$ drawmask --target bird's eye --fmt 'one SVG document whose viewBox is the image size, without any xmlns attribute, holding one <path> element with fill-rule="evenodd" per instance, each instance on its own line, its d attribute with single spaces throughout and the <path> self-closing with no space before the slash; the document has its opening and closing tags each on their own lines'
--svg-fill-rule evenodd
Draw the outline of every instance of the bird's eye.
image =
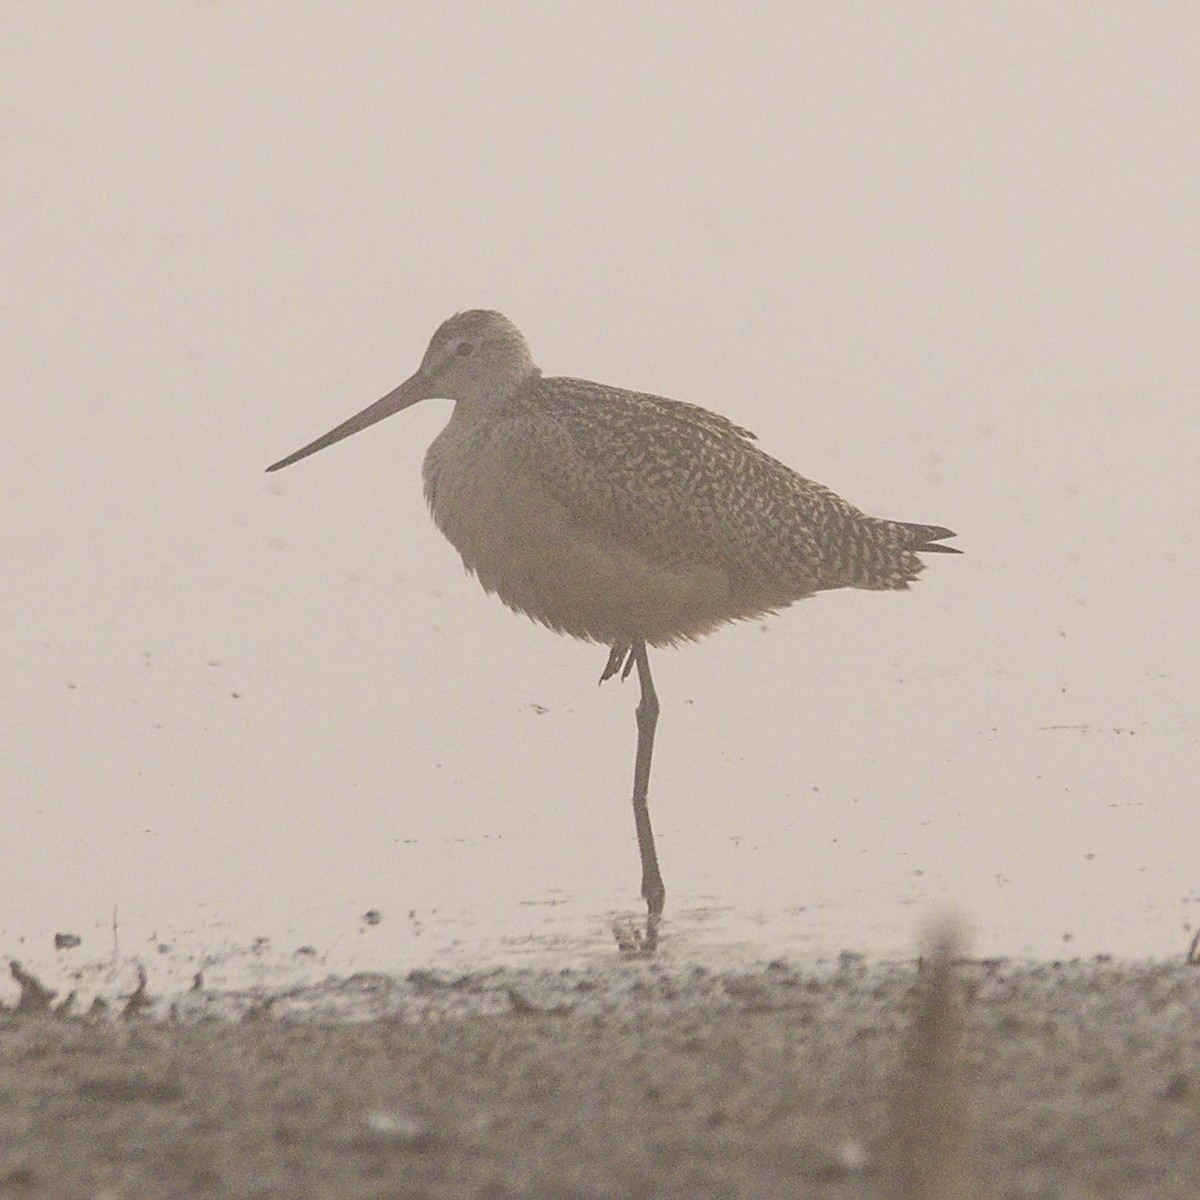
<svg viewBox="0 0 1200 1200">
<path fill-rule="evenodd" d="M 472 343 L 468 341 L 460 341 L 456 348 L 456 353 L 460 356 L 468 356 L 472 353 L 474 348 Z"/>
</svg>

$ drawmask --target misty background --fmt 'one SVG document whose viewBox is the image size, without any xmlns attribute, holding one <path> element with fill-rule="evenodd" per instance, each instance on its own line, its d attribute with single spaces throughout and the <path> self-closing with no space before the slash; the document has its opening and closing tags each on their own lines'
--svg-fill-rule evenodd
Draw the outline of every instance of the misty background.
<svg viewBox="0 0 1200 1200">
<path fill-rule="evenodd" d="M 0 572 L 0 952 L 54 968 L 53 933 L 77 933 L 92 956 L 132 954 L 191 962 L 265 937 L 282 964 L 304 944 L 329 968 L 611 952 L 609 917 L 641 908 L 630 797 L 636 686 L 596 683 L 606 650 L 551 635 L 483 594 L 429 520 L 421 495 L 420 460 L 450 411 L 433 400 L 275 477 L 262 469 L 380 396 L 414 370 L 436 325 L 457 309 L 497 307 L 523 330 L 542 369 L 689 400 L 755 430 L 764 449 L 873 514 L 955 528 L 962 559 L 936 558 L 909 594 L 830 593 L 652 660 L 662 705 L 650 799 L 668 891 L 666 953 L 907 953 L 922 915 L 949 907 L 966 917 L 979 954 L 1178 954 L 1197 921 L 1198 316 L 1197 217 L 1200 15 L 1192 4 L 119 4 L 0 5 L 0 90 L 5 136 Z"/>
</svg>

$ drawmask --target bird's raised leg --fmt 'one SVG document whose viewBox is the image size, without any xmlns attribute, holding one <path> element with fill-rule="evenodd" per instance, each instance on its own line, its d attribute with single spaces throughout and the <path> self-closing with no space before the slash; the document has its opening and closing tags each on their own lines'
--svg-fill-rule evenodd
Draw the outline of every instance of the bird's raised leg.
<svg viewBox="0 0 1200 1200">
<path fill-rule="evenodd" d="M 600 677 L 599 683 L 603 683 L 619 673 L 622 680 L 628 677 L 635 663 L 635 658 L 632 646 L 618 643 L 612 646 L 606 665 Z"/>
</svg>

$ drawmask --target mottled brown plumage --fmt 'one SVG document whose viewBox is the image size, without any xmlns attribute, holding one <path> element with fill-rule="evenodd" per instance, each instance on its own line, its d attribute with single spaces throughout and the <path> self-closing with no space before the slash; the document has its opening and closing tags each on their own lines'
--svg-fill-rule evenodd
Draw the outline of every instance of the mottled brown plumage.
<svg viewBox="0 0 1200 1200">
<path fill-rule="evenodd" d="M 427 498 L 436 520 L 489 590 L 550 627 L 595 641 L 632 643 L 639 636 L 654 646 L 700 636 L 725 621 L 756 617 L 822 590 L 847 586 L 872 589 L 903 589 L 923 569 L 915 551 L 952 534 L 938 527 L 916 526 L 869 517 L 828 489 L 800 476 L 753 444 L 753 435 L 711 412 L 675 401 L 568 378 L 546 378 L 533 374 L 507 399 L 481 409 L 459 409 L 430 451 L 425 464 Z M 504 493 L 487 497 L 502 509 L 512 506 L 513 537 L 538 544 L 540 531 L 525 524 L 526 506 L 552 515 L 553 525 L 569 529 L 569 540 L 527 548 L 522 557 L 539 556 L 518 582 L 510 553 L 495 558 L 463 528 L 462 503 L 471 492 L 488 488 L 479 478 L 480 465 L 493 472 Z M 602 577 L 592 579 L 603 595 L 560 595 L 559 577 L 577 570 L 580 543 L 608 551 Z M 507 515 L 488 505 L 488 533 L 506 541 L 495 525 Z M 462 471 L 448 496 L 446 476 Z"/>
<path fill-rule="evenodd" d="M 954 534 L 946 528 L 873 518 L 758 449 L 751 433 L 719 415 L 691 404 L 566 377 L 542 377 L 520 332 L 500 313 L 474 310 L 452 316 L 434 334 L 417 374 L 375 404 L 268 470 L 279 469 L 420 400 L 437 396 L 457 401 L 450 420 L 429 448 L 423 468 L 426 496 L 435 521 L 483 586 L 513 608 L 556 630 L 613 647 L 602 679 L 637 664 L 643 691 L 634 802 L 643 862 L 643 890 L 654 922 L 661 911 L 663 892 L 644 804 L 656 707 L 645 648 L 698 638 L 726 622 L 759 616 L 833 588 L 905 589 L 923 567 L 918 552 L 958 552 L 939 543 Z"/>
</svg>

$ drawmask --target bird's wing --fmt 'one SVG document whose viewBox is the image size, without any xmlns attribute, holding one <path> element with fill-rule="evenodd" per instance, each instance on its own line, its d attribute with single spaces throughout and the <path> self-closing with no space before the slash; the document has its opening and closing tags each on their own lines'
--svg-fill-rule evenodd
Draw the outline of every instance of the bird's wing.
<svg viewBox="0 0 1200 1200">
<path fill-rule="evenodd" d="M 745 573 L 778 578 L 794 572 L 798 580 L 816 580 L 827 548 L 868 517 L 826 488 L 800 476 L 753 445 L 752 434 L 719 415 L 690 404 L 571 379 L 542 379 L 505 422 L 505 436 L 513 439 L 512 450 L 558 504 L 588 533 L 615 538 L 665 569 L 696 562 L 718 566 L 734 575 Z"/>
</svg>

